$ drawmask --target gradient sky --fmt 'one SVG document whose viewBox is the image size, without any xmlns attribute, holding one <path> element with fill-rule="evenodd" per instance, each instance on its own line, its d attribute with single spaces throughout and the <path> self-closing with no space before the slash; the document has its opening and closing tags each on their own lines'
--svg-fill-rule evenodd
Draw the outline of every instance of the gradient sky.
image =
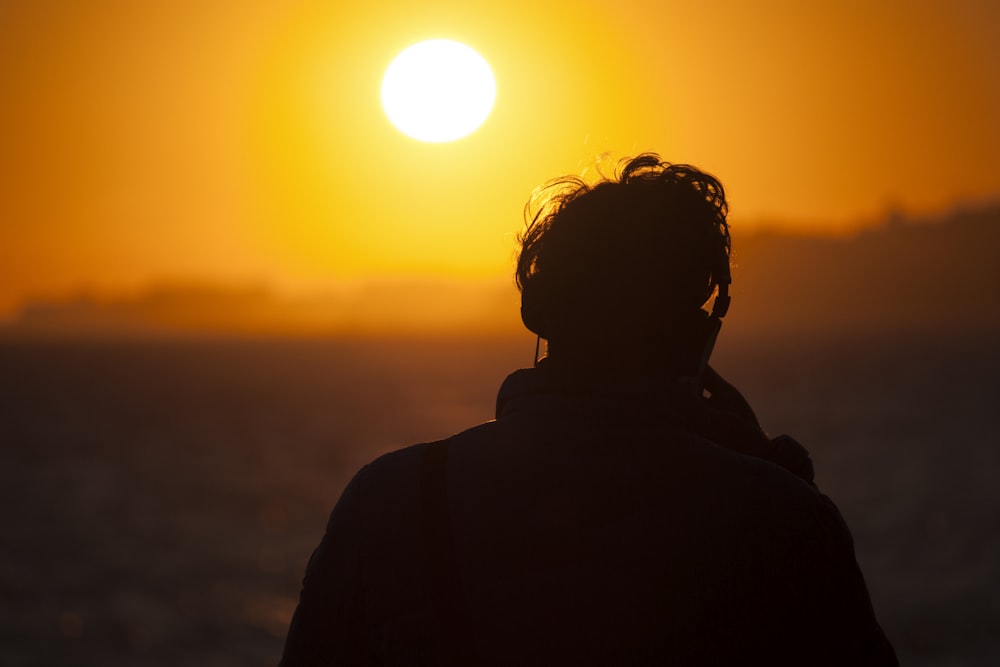
<svg viewBox="0 0 1000 667">
<path fill-rule="evenodd" d="M 720 0 L 710 5 L 662 0 L 623 3 L 508 1 L 495 3 L 412 1 L 327 2 L 206 0 L 155 3 L 99 0 L 4 0 L 0 7 L 0 314 L 9 313 L 26 297 L 67 295 L 81 289 L 122 292 L 163 280 L 262 282 L 296 290 L 375 276 L 436 275 L 486 279 L 507 275 L 524 202 L 533 187 L 554 176 L 578 171 L 603 152 L 619 156 L 653 149 L 671 161 L 692 163 L 718 175 L 730 193 L 733 226 L 798 225 L 804 231 L 842 231 L 877 220 L 891 207 L 914 213 L 942 211 L 956 202 L 1000 196 L 1000 4 L 990 0 L 861 2 Z M 396 53 L 414 42 L 433 37 L 453 38 L 474 47 L 493 65 L 499 91 L 493 114 L 478 132 L 453 144 L 422 144 L 392 128 L 378 103 L 381 75 Z"/>
</svg>

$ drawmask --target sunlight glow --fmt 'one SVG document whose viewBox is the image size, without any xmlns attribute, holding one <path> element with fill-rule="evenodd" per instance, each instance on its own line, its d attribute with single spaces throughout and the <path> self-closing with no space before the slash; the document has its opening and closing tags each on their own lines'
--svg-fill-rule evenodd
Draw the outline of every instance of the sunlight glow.
<svg viewBox="0 0 1000 667">
<path fill-rule="evenodd" d="M 468 135 L 484 122 L 492 109 L 496 92 L 494 76 L 487 62 L 475 51 L 466 45 L 448 40 L 429 40 L 412 45 L 399 54 L 388 68 L 383 79 L 381 93 L 383 107 L 391 122 L 403 133 L 418 140 L 437 143 L 452 141 Z"/>
</svg>

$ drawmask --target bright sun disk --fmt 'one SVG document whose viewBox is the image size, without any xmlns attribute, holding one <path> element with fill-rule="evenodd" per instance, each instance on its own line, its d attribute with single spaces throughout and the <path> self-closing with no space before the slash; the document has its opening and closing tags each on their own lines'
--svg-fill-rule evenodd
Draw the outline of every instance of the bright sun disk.
<svg viewBox="0 0 1000 667">
<path fill-rule="evenodd" d="M 383 108 L 393 125 L 409 136 L 422 141 L 438 143 L 452 141 L 470 134 L 486 120 L 493 106 L 496 92 L 494 76 L 487 62 L 475 51 L 466 45 L 450 40 L 429 40 L 412 45 L 400 53 L 393 61 L 384 75 L 381 92 Z"/>
</svg>

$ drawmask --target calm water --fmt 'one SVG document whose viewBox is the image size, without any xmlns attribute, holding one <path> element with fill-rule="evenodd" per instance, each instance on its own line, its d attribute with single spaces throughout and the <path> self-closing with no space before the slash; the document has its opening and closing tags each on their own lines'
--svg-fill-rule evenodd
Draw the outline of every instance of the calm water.
<svg viewBox="0 0 1000 667">
<path fill-rule="evenodd" d="M 531 361 L 532 340 L 460 342 L 287 342 L 8 345 L 0 347 L 0 516 L 4 530 L 0 562 L 0 665 L 275 665 L 303 571 L 340 490 L 359 465 L 381 452 L 452 433 L 491 417 L 496 390 L 506 373 Z M 820 487 L 837 501 L 855 534 L 857 551 L 880 618 L 906 665 L 989 665 L 1000 663 L 1000 449 L 999 445 L 1000 355 L 989 336 L 945 340 L 723 341 L 715 365 L 746 393 L 768 431 L 793 433 L 813 452 Z"/>
</svg>

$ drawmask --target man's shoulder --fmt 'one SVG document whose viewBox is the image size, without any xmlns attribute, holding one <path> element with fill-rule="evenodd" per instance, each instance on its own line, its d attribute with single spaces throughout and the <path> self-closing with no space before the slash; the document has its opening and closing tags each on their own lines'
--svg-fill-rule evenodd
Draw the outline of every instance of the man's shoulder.
<svg viewBox="0 0 1000 667">
<path fill-rule="evenodd" d="M 387 475 L 410 474 L 419 469 L 422 460 L 427 448 L 443 442 L 464 441 L 486 437 L 495 425 L 495 421 L 489 421 L 444 438 L 437 440 L 426 441 L 410 445 L 379 455 L 359 471 L 358 475 L 363 476 L 367 479 L 375 479 Z"/>
<path fill-rule="evenodd" d="M 776 535 L 796 536 L 796 541 L 812 543 L 818 552 L 848 550 L 853 550 L 853 540 L 846 524 L 834 502 L 819 490 L 817 486 L 802 479 L 775 463 L 754 457 L 742 457 L 738 470 L 728 480 L 727 489 L 732 495 L 732 504 L 748 523 L 758 527 L 769 527 Z"/>
<path fill-rule="evenodd" d="M 349 485 L 353 492 L 368 495 L 389 493 L 395 495 L 411 490 L 415 491 L 418 484 L 422 464 L 428 448 L 446 442 L 465 442 L 487 438 L 495 422 L 489 421 L 442 439 L 417 443 L 379 455 L 359 470 Z"/>
</svg>

